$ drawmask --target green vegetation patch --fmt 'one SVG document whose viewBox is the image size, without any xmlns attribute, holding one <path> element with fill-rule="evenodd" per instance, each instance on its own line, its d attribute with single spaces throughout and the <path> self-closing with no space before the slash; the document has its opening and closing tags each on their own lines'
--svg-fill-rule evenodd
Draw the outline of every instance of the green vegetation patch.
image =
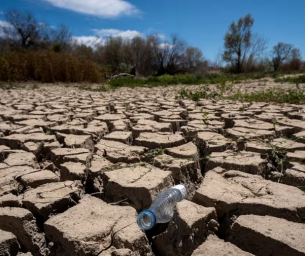
<svg viewBox="0 0 305 256">
<path fill-rule="evenodd" d="M 305 186 L 300 186 L 302 187 L 297 187 L 304 192 L 305 192 Z"/>
<path fill-rule="evenodd" d="M 222 99 L 237 100 L 251 102 L 267 102 L 280 103 L 301 104 L 305 104 L 305 94 L 304 90 L 298 89 L 287 89 L 287 90 L 279 88 L 274 88 L 262 91 L 249 93 L 242 93 L 240 90 L 234 94 L 229 96 L 223 96 L 224 89 L 220 87 L 217 87 L 217 91 L 210 91 L 207 85 L 203 87 L 203 88 L 197 91 L 190 91 L 185 88 L 178 92 L 176 98 L 183 99 L 189 99 L 195 101 L 202 99 L 215 99 L 213 98 Z"/>
<path fill-rule="evenodd" d="M 290 77 L 280 78 L 275 79 L 275 82 L 282 83 L 286 82 L 287 83 L 294 83 L 296 84 L 301 83 L 305 83 L 305 75 L 301 75 L 301 76 Z"/>
<path fill-rule="evenodd" d="M 0 81 L 0 89 L 15 89 L 22 88 L 22 86 L 18 84 L 10 82 L 6 82 Z"/>
<path fill-rule="evenodd" d="M 185 85 L 215 84 L 224 84 L 228 82 L 237 83 L 249 79 L 260 79 L 270 75 L 271 74 L 262 72 L 260 73 L 254 73 L 232 74 L 227 74 L 223 73 L 219 74 L 183 74 L 171 75 L 153 76 L 145 78 L 138 78 L 126 77 L 109 80 L 108 83 L 109 85 L 115 87 L 129 87 L 133 88 L 139 86 L 165 86 L 182 84 Z"/>
<path fill-rule="evenodd" d="M 257 92 L 247 93 L 244 94 L 239 91 L 233 95 L 231 96 L 226 97 L 227 99 L 236 100 L 246 101 L 263 102 L 283 103 L 298 104 L 304 104 L 305 102 L 305 95 L 304 90 L 298 89 L 287 89 L 287 90 L 279 88 L 274 88 L 266 90 Z"/>
<path fill-rule="evenodd" d="M 182 89 L 176 97 L 178 99 L 189 99 L 194 101 L 198 101 L 201 99 L 213 99 L 221 95 L 214 91 L 211 91 L 209 87 L 206 85 L 204 86 L 203 86 L 202 90 L 195 91 L 190 91 L 184 88 L 185 89 Z"/>
</svg>

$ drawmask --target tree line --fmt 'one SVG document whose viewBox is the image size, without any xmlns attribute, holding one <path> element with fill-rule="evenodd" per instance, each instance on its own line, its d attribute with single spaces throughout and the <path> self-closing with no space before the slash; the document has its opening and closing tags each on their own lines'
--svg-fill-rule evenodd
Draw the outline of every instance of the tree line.
<svg viewBox="0 0 305 256">
<path fill-rule="evenodd" d="M 300 50 L 292 45 L 281 42 L 274 46 L 271 52 L 267 52 L 268 41 L 263 37 L 252 32 L 254 20 L 249 14 L 230 25 L 224 39 L 224 50 L 222 54 L 222 60 L 227 64 L 222 68 L 216 64 L 205 59 L 201 49 L 189 45 L 176 34 L 167 39 L 159 35 L 137 36 L 131 39 L 119 37 L 109 37 L 101 41 L 97 39 L 93 45 L 80 44 L 74 40 L 72 34 L 64 24 L 55 28 L 39 21 L 30 12 L 15 10 L 11 10 L 5 13 L 6 23 L 0 27 L 0 80 L 37 80 L 45 82 L 54 82 L 59 81 L 78 82 L 82 81 L 97 82 L 102 79 L 109 78 L 121 73 L 127 73 L 138 77 L 157 76 L 168 74 L 172 75 L 186 73 L 205 73 L 212 69 L 222 69 L 228 72 L 236 73 L 261 71 L 266 72 L 284 70 L 301 70 L 304 64 L 302 60 Z"/>
<path fill-rule="evenodd" d="M 266 52 L 268 40 L 257 34 L 253 34 L 252 29 L 254 22 L 254 20 L 249 13 L 246 16 L 241 18 L 236 22 L 233 21 L 229 27 L 224 39 L 224 47 L 225 49 L 222 56 L 224 61 L 229 64 L 228 67 L 231 71 L 238 73 L 244 72 L 263 71 L 296 70 L 300 70 L 305 65 L 303 64 L 300 50 L 291 44 L 280 42 L 272 48 L 269 54 Z"/>
</svg>

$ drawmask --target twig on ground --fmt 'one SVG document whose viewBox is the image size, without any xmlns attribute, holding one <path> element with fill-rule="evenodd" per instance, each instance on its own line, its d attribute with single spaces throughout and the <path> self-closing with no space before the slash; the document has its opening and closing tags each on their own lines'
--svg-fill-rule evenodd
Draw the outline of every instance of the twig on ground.
<svg viewBox="0 0 305 256">
<path fill-rule="evenodd" d="M 111 203 L 109 204 L 111 205 L 115 205 L 119 204 L 128 200 L 128 198 L 126 198 L 117 202 Z"/>
</svg>

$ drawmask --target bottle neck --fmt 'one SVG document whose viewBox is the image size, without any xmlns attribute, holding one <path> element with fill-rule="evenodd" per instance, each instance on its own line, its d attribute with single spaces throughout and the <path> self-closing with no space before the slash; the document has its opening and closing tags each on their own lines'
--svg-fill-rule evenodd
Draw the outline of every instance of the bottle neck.
<svg viewBox="0 0 305 256">
<path fill-rule="evenodd" d="M 173 187 L 173 188 L 178 190 L 179 191 L 181 195 L 181 200 L 179 201 L 181 201 L 187 197 L 187 190 L 184 184 L 180 184 Z"/>
<path fill-rule="evenodd" d="M 137 223 L 139 227 L 143 230 L 148 230 L 152 228 L 156 225 L 157 221 L 157 219 L 155 214 L 152 210 L 148 209 L 147 209 L 145 210 L 144 210 L 138 215 L 137 219 Z"/>
</svg>

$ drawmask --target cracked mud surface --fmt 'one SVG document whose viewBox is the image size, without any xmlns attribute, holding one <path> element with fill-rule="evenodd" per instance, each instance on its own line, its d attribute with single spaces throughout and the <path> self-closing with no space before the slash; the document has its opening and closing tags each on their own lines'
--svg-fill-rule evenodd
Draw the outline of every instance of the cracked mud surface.
<svg viewBox="0 0 305 256">
<path fill-rule="evenodd" d="M 54 86 L 42 86 L 38 89 L 0 90 L 0 255 L 102 255 L 106 256 L 131 255 L 264 255 L 305 255 L 304 239 L 305 229 L 305 194 L 302 190 L 305 186 L 305 105 L 238 102 L 223 100 L 201 100 L 197 102 L 174 98 L 181 86 L 131 89 L 123 88 L 113 92 L 90 92 L 71 87 Z M 136 215 L 149 206 L 160 191 L 183 182 L 188 188 L 188 199 L 177 204 L 172 221 L 167 224 L 160 224 L 147 233 L 141 232 L 136 223 Z M 255 83 L 244 85 L 244 90 L 256 91 L 267 88 Z"/>
</svg>

